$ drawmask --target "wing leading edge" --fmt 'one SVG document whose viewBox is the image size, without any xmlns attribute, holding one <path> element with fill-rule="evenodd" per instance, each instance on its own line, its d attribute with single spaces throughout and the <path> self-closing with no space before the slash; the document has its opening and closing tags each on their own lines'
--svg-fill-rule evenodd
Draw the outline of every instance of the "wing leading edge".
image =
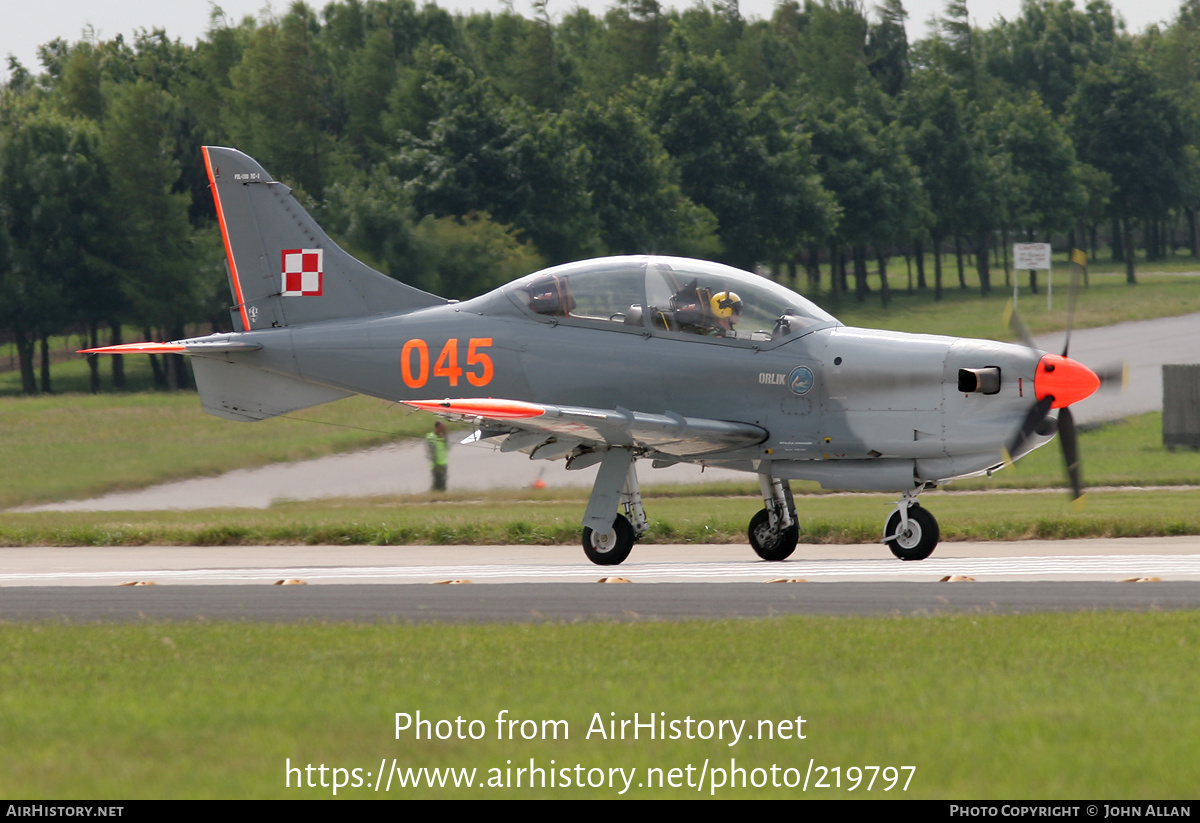
<svg viewBox="0 0 1200 823">
<path fill-rule="evenodd" d="M 768 432 L 757 425 L 681 416 L 669 411 L 662 414 L 648 414 L 621 408 L 611 410 L 551 405 L 490 398 L 483 399 L 402 401 L 406 405 L 451 419 L 475 424 L 481 430 L 470 439 L 506 436 L 500 451 L 528 451 L 532 457 L 541 459 L 570 458 L 569 468 L 581 468 L 598 462 L 600 451 L 607 447 L 622 447 L 643 450 L 652 455 L 684 460 L 755 445 L 766 440 Z"/>
</svg>

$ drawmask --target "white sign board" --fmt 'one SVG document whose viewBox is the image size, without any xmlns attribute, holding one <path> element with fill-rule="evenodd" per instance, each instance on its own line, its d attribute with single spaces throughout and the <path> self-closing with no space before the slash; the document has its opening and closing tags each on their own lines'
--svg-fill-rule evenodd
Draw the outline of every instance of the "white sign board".
<svg viewBox="0 0 1200 823">
<path fill-rule="evenodd" d="M 1014 270 L 1051 270 L 1051 245 L 1047 243 L 1015 243 L 1013 247 Z"/>
</svg>

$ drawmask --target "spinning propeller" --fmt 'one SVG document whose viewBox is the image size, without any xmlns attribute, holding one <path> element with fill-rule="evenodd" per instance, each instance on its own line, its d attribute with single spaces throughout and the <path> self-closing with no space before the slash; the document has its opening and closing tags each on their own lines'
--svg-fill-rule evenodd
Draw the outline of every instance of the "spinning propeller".
<svg viewBox="0 0 1200 823">
<path fill-rule="evenodd" d="M 1101 388 L 1124 387 L 1127 380 L 1128 365 L 1113 367 L 1096 372 L 1068 357 L 1071 333 L 1079 280 L 1079 268 L 1073 265 L 1065 340 L 1062 355 L 1044 354 L 1038 364 L 1034 381 L 1036 402 L 1029 410 L 1019 429 L 1007 446 L 1008 456 L 1021 456 L 1032 435 L 1050 436 L 1057 430 L 1074 499 L 1079 499 L 1083 493 L 1077 435 L 1071 405 L 1087 398 Z M 1010 302 L 1005 311 L 1007 322 L 1028 348 L 1040 352 L 1029 330 Z M 1049 417 L 1051 409 L 1060 409 L 1057 421 Z"/>
</svg>

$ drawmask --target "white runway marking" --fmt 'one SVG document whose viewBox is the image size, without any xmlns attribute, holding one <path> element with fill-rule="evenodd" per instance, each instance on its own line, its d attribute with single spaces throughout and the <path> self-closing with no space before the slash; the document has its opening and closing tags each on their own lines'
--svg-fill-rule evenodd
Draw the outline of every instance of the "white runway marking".
<svg viewBox="0 0 1200 823">
<path fill-rule="evenodd" d="M 0 586 L 111 586 L 130 581 L 152 581 L 158 584 L 264 584 L 295 577 L 311 584 L 364 583 L 431 583 L 441 580 L 464 579 L 476 582 L 594 582 L 603 576 L 620 576 L 635 582 L 751 582 L 782 578 L 804 578 L 811 582 L 859 581 L 932 582 L 948 575 L 968 575 L 981 582 L 1052 580 L 1115 581 L 1132 577 L 1158 576 L 1165 580 L 1200 580 L 1200 555 L 1148 555 L 1120 555 L 972 558 L 946 558 L 907 563 L 891 559 L 857 559 L 799 560 L 777 563 L 746 561 L 716 562 L 631 562 L 615 567 L 601 567 L 583 563 L 318 566 L 273 566 L 234 568 L 158 569 L 111 571 L 47 571 L 0 574 Z"/>
</svg>

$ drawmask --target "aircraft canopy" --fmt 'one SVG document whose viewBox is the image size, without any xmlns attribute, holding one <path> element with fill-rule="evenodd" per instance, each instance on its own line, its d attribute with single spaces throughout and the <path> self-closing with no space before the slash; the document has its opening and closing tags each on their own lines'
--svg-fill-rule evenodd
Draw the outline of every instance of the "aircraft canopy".
<svg viewBox="0 0 1200 823">
<path fill-rule="evenodd" d="M 706 336 L 721 340 L 760 343 L 778 341 L 839 322 L 806 298 L 762 276 L 716 263 L 673 257 L 641 256 L 600 258 L 545 269 L 514 281 L 503 288 L 511 300 L 525 311 L 550 320 L 602 325 L 619 324 L 627 330 L 650 330 L 670 334 Z"/>
</svg>

